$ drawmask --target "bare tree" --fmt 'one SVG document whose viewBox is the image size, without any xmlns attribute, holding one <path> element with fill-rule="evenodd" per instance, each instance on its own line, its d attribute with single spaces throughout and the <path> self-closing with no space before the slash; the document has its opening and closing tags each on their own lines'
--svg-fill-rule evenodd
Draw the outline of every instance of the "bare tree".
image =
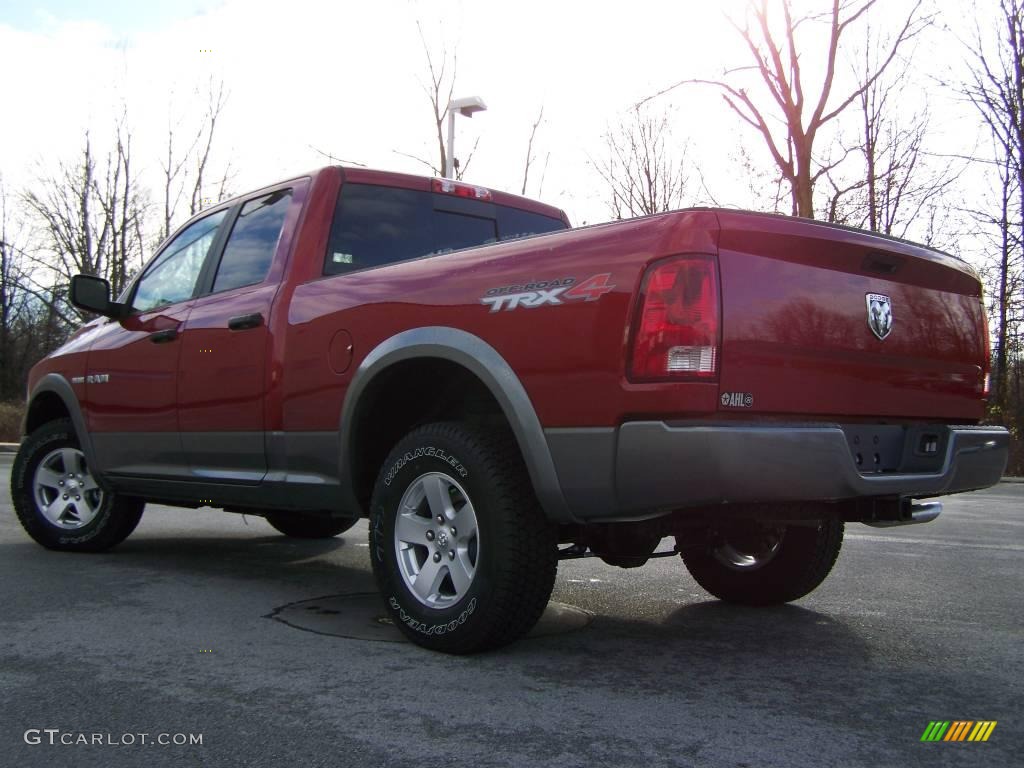
<svg viewBox="0 0 1024 768">
<path fill-rule="evenodd" d="M 132 161 L 132 135 L 123 116 L 116 127 L 114 148 L 106 157 L 103 178 L 96 180 L 94 189 L 99 207 L 100 233 L 97 249 L 106 265 L 106 275 L 114 295 L 119 295 L 126 285 L 128 279 L 142 264 L 145 248 L 142 235 L 142 223 L 147 213 L 148 203 L 145 193 L 141 189 Z"/>
<path fill-rule="evenodd" d="M 27 251 L 29 234 L 17 205 L 17 198 L 12 198 L 0 179 L 0 400 L 21 400 L 28 371 L 38 360 L 63 341 L 66 331 L 73 322 L 57 305 L 60 301 L 54 294 L 54 274 L 40 269 L 35 253 Z M 40 280 L 51 281 L 44 286 Z"/>
<path fill-rule="evenodd" d="M 211 78 L 208 85 L 206 109 L 197 144 L 199 149 L 194 158 L 193 172 L 191 188 L 190 215 L 194 215 L 203 208 L 226 197 L 228 178 L 230 174 L 230 160 L 226 163 L 222 176 L 216 184 L 217 192 L 214 198 L 209 195 L 206 186 L 209 161 L 215 135 L 217 122 L 226 103 L 227 95 L 223 81 L 214 82 Z"/>
<path fill-rule="evenodd" d="M 978 28 L 968 52 L 973 66 L 970 80 L 964 85 L 964 94 L 976 108 L 988 129 L 992 139 L 994 167 L 998 169 L 998 184 L 1001 207 L 1000 215 L 994 220 L 984 212 L 978 212 L 979 220 L 998 227 L 999 253 L 995 271 L 995 289 L 997 328 L 993 387 L 996 412 L 999 418 L 1009 413 L 1012 393 L 1016 413 L 1012 421 L 1018 433 L 1024 428 L 1024 404 L 1020 399 L 1022 356 L 1017 328 L 1024 318 L 1024 296 L 1021 289 L 1024 239 L 1024 2 L 1020 0 L 1000 0 L 999 33 L 995 46 L 986 45 L 982 30 Z M 1011 369 L 1015 372 L 1013 386 L 1010 379 Z"/>
<path fill-rule="evenodd" d="M 891 39 L 876 39 L 869 24 L 865 29 L 864 46 L 854 72 L 860 93 L 851 108 L 851 123 L 855 114 L 858 125 L 852 141 L 842 138 L 838 141 L 841 162 L 831 164 L 824 177 L 831 187 L 823 219 L 902 237 L 916 224 L 925 224 L 923 235 L 926 241 L 935 237 L 933 212 L 943 196 L 967 167 L 967 162 L 945 158 L 938 165 L 925 149 L 930 117 L 926 104 L 917 109 L 908 109 L 909 66 L 904 59 L 894 63 L 882 77 L 873 77 L 879 68 L 879 57 L 886 55 L 891 48 Z"/>
<path fill-rule="evenodd" d="M 178 129 L 182 123 L 181 119 L 174 121 L 169 114 L 167 131 L 166 154 L 161 160 L 161 168 L 164 177 L 163 190 L 163 216 L 161 228 L 158 238 L 161 242 L 169 236 L 176 218 L 176 213 L 184 193 L 183 177 L 188 166 L 190 156 L 199 138 L 195 137 L 186 150 L 179 157 L 176 145 Z"/>
<path fill-rule="evenodd" d="M 209 177 L 217 126 L 229 98 L 224 82 L 211 77 L 203 87 L 194 89 L 194 97 L 205 101 L 204 111 L 198 123 L 189 128 L 185 116 L 174 116 L 172 107 L 168 119 L 166 152 L 159 162 L 163 176 L 163 202 L 162 223 L 158 240 L 165 240 L 178 221 L 179 205 L 187 199 L 189 216 L 210 205 L 230 196 L 231 166 L 230 157 L 225 162 L 222 171 L 211 184 Z M 185 133 L 185 140 L 180 139 L 180 133 Z"/>
<path fill-rule="evenodd" d="M 146 196 L 140 188 L 132 160 L 132 137 L 123 115 L 115 127 L 111 150 L 97 159 L 90 134 L 86 133 L 78 161 L 71 164 L 58 160 L 56 172 L 42 175 L 33 188 L 22 194 L 21 199 L 35 223 L 41 249 L 48 257 L 35 257 L 36 267 L 30 278 L 41 296 L 50 296 L 48 304 L 55 320 L 73 323 L 79 314 L 61 298 L 61 291 L 53 292 L 53 285 L 65 285 L 74 274 L 81 273 L 101 276 L 108 280 L 115 295 L 122 290 L 131 274 L 142 262 L 144 248 L 143 223 L 147 210 Z"/>
<path fill-rule="evenodd" d="M 779 174 L 774 172 L 774 166 L 768 167 L 757 161 L 750 149 L 740 141 L 730 154 L 730 160 L 740 171 L 738 175 L 740 183 L 745 187 L 750 200 L 749 206 L 774 213 L 780 214 L 789 210 L 790 198 L 785 181 Z M 709 197 L 714 201 L 714 197 L 708 189 L 702 175 L 702 186 Z M 712 204 L 719 205 L 718 201 Z"/>
<path fill-rule="evenodd" d="M 668 113 L 653 114 L 641 108 L 635 108 L 627 119 L 605 134 L 606 155 L 603 159 L 592 163 L 607 187 L 609 210 L 615 219 L 658 213 L 681 207 L 687 202 L 689 180 L 685 168 L 686 146 L 677 149 L 671 133 Z"/>
<path fill-rule="evenodd" d="M 916 114 L 907 127 L 900 126 L 893 118 L 892 101 L 901 95 L 896 86 L 879 78 L 868 84 L 872 72 L 877 69 L 872 55 L 871 30 L 868 26 L 863 64 L 859 81 L 864 87 L 857 101 L 863 128 L 862 142 L 858 148 L 864 161 L 866 189 L 866 222 L 870 230 L 891 234 L 914 177 L 928 123 L 928 114 L 926 109 Z M 907 74 L 905 69 L 894 78 L 899 81 Z"/>
<path fill-rule="evenodd" d="M 440 62 L 436 63 L 426 40 L 421 23 L 417 20 L 417 27 L 424 52 L 431 82 L 424 87 L 431 104 L 438 147 L 439 165 L 433 168 L 436 175 L 442 176 L 447 165 L 447 155 L 444 131 L 444 121 L 448 105 L 452 99 L 457 73 L 457 50 L 449 54 L 447 48 L 442 48 Z"/>
<path fill-rule="evenodd" d="M 322 150 L 310 144 L 306 144 L 308 148 L 318 155 L 326 159 L 332 164 L 339 164 L 355 166 L 364 168 L 368 166 L 364 163 L 357 161 L 343 158 L 331 152 Z"/>
<path fill-rule="evenodd" d="M 536 136 L 537 130 L 543 119 L 544 107 L 543 104 L 539 110 L 537 117 L 532 125 L 528 141 L 524 166 L 522 186 L 520 194 L 525 196 L 527 191 L 527 187 L 530 170 L 535 158 L 533 152 L 534 141 Z M 549 152 L 545 160 L 545 170 L 550 156 Z M 543 183 L 543 177 L 542 175 L 541 187 Z"/>
<path fill-rule="evenodd" d="M 810 15 L 794 18 L 790 0 L 771 5 L 782 9 L 781 23 L 770 15 L 768 0 L 750 0 L 743 23 L 732 22 L 748 49 L 754 64 L 726 72 L 728 80 L 686 79 L 664 89 L 650 99 L 686 84 L 706 84 L 720 90 L 727 105 L 744 121 L 760 133 L 781 176 L 790 187 L 792 215 L 814 218 L 814 184 L 837 163 L 818 161 L 815 156 L 815 143 L 824 127 L 839 116 L 882 76 L 903 44 L 918 33 L 926 22 L 919 13 L 922 0 L 917 0 L 898 27 L 887 52 L 881 57 L 875 70 L 866 80 L 840 96 L 833 93 L 837 61 L 844 34 L 873 7 L 878 0 L 834 1 L 826 20 L 827 28 L 824 60 L 814 69 L 825 72 L 820 86 L 812 92 L 804 81 L 805 70 L 800 53 L 802 45 L 798 38 L 799 27 L 819 24 L 823 16 Z M 742 73 L 753 71 L 759 77 L 758 94 L 736 82 Z"/>
<path fill-rule="evenodd" d="M 23 281 L 24 260 L 21 249 L 16 243 L 19 239 L 14 223 L 5 186 L 0 178 L 0 400 L 7 400 L 20 395 L 20 382 L 16 386 L 16 373 L 21 369 L 17 362 L 16 337 L 16 326 L 19 316 L 23 315 L 26 295 L 20 288 Z"/>
<path fill-rule="evenodd" d="M 435 165 L 431 160 L 396 150 L 396 153 L 414 160 L 430 169 L 435 176 L 443 176 L 447 163 L 447 152 L 444 127 L 448 106 L 452 99 L 456 82 L 458 65 L 457 48 L 450 51 L 447 46 L 443 46 L 439 58 L 432 53 L 423 30 L 422 23 L 418 20 L 416 23 L 426 62 L 429 79 L 423 86 L 424 91 L 430 101 L 433 121 L 433 129 L 436 134 L 439 164 Z M 462 179 L 467 170 L 481 139 L 477 138 L 463 163 L 456 156 L 452 162 L 456 179 Z"/>
</svg>

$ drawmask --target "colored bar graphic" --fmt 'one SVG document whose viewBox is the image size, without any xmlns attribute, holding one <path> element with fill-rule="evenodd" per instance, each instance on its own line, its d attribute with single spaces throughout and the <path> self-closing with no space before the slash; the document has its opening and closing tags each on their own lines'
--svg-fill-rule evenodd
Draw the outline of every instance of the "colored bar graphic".
<svg viewBox="0 0 1024 768">
<path fill-rule="evenodd" d="M 979 721 L 974 730 L 969 738 L 970 741 L 987 741 L 998 721 Z"/>
<path fill-rule="evenodd" d="M 930 721 L 920 738 L 920 742 L 936 742 L 940 741 L 953 742 L 961 742 L 966 741 L 977 742 L 988 741 L 998 721 Z"/>
<path fill-rule="evenodd" d="M 955 721 L 944 740 L 947 741 L 962 741 L 966 736 L 969 728 L 973 725 L 973 721 Z"/>
<path fill-rule="evenodd" d="M 940 741 L 950 725 L 949 721 L 931 721 L 922 736 L 920 741 Z"/>
</svg>

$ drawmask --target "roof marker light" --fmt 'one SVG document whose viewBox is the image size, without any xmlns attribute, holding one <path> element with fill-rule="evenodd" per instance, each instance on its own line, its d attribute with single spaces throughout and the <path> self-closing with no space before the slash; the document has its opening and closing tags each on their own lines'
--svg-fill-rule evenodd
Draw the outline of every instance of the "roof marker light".
<svg viewBox="0 0 1024 768">
<path fill-rule="evenodd" d="M 453 181 L 448 179 L 438 178 L 432 179 L 432 191 L 436 193 L 449 194 L 449 195 L 488 202 L 492 201 L 492 195 L 491 191 L 485 188 Z"/>
</svg>

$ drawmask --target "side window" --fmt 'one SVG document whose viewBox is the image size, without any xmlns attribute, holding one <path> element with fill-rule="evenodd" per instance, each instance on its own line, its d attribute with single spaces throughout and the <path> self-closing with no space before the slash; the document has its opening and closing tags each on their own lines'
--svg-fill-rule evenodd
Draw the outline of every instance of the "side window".
<svg viewBox="0 0 1024 768">
<path fill-rule="evenodd" d="M 395 262 L 426 255 L 435 250 L 431 219 L 433 212 L 429 193 L 411 190 L 362 184 L 345 184 L 339 198 L 325 260 L 324 274 L 331 275 Z"/>
<path fill-rule="evenodd" d="M 132 303 L 133 311 L 139 312 L 191 299 L 205 259 L 216 237 L 219 228 L 228 211 L 222 210 L 193 223 L 180 233 L 166 246 L 149 266 L 138 283 Z"/>
<path fill-rule="evenodd" d="M 214 281 L 213 291 L 217 292 L 262 282 L 268 272 L 277 248 L 285 217 L 292 199 L 292 189 L 276 191 L 268 195 L 248 201 L 243 206 L 226 243 Z"/>
</svg>

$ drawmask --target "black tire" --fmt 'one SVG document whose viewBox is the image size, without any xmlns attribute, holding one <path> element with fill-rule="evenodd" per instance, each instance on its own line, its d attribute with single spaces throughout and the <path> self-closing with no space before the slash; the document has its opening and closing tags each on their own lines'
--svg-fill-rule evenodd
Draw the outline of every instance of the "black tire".
<svg viewBox="0 0 1024 768">
<path fill-rule="evenodd" d="M 35 496 L 33 483 L 41 463 L 55 451 L 68 448 L 80 451 L 80 445 L 72 423 L 68 418 L 49 422 L 36 429 L 22 444 L 14 461 L 11 477 L 11 495 L 16 514 L 24 529 L 36 542 L 49 549 L 66 551 L 95 552 L 106 550 L 120 543 L 134 531 L 144 511 L 144 502 L 138 499 L 116 496 L 108 489 L 102 489 L 96 507 L 95 516 L 87 523 L 74 527 L 57 525 L 45 516 Z M 91 476 L 83 463 L 86 476 Z"/>
<path fill-rule="evenodd" d="M 707 591 L 721 600 L 748 605 L 769 605 L 789 602 L 807 595 L 821 584 L 830 572 L 841 549 L 844 527 L 843 521 L 834 518 L 812 521 L 806 525 L 764 525 L 756 523 L 735 523 L 717 530 L 706 530 L 706 544 L 688 549 L 684 540 L 680 542 L 681 557 L 693 578 Z M 737 564 L 736 560 L 744 561 L 748 558 L 754 560 L 749 565 Z"/>
<path fill-rule="evenodd" d="M 543 613 L 553 588 L 557 567 L 557 533 L 540 508 L 515 441 L 509 433 L 461 423 L 433 423 L 414 430 L 397 444 L 381 468 L 372 496 L 369 537 L 373 570 L 387 609 L 394 622 L 412 642 L 430 649 L 455 654 L 466 654 L 491 649 L 517 640 L 531 629 Z M 465 520 L 467 506 L 474 522 L 470 539 L 458 540 L 448 521 L 432 530 L 430 537 L 414 547 L 397 543 L 396 530 L 403 500 L 409 491 L 408 503 L 433 477 L 445 490 L 452 523 Z M 414 594 L 406 578 L 421 554 L 420 573 L 426 573 L 429 560 L 438 556 L 434 570 L 441 575 L 434 606 L 427 604 Z M 406 507 L 403 523 L 415 518 L 417 525 L 435 526 L 436 518 L 425 495 L 414 507 Z M 463 592 L 457 588 L 451 570 L 444 576 L 445 567 L 459 567 L 456 558 L 473 563 L 473 574 Z M 451 532 L 448 566 L 439 542 Z"/>
<path fill-rule="evenodd" d="M 270 513 L 266 517 L 267 522 L 279 532 L 289 537 L 304 539 L 324 539 L 334 537 L 348 530 L 357 522 L 359 518 L 345 519 L 307 515 L 297 512 Z"/>
</svg>

